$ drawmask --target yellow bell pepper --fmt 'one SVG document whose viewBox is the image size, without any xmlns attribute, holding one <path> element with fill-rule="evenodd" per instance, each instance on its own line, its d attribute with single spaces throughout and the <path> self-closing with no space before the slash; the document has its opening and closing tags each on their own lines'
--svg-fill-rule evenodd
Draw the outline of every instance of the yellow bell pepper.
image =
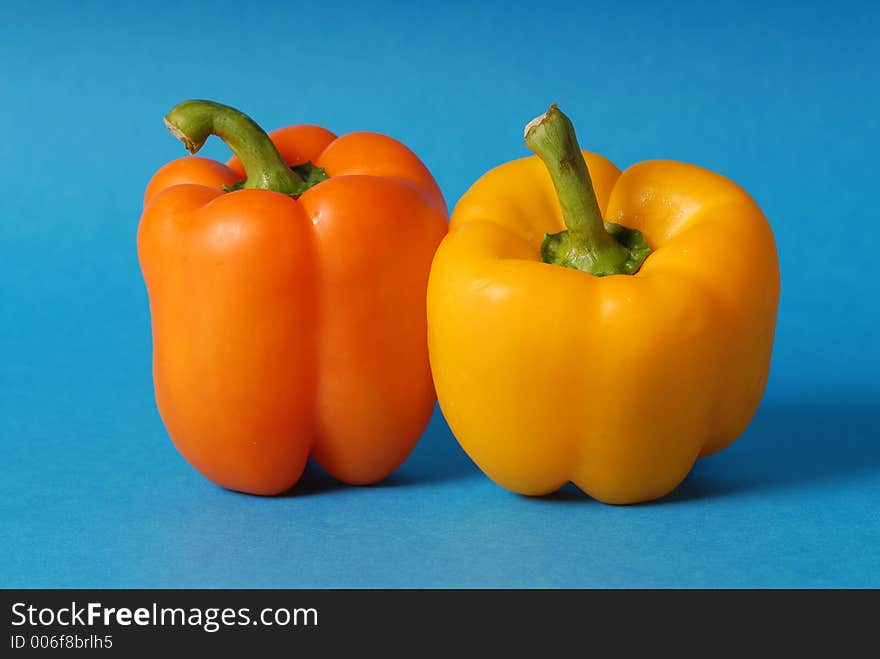
<svg viewBox="0 0 880 659">
<path fill-rule="evenodd" d="M 510 490 L 530 496 L 551 493 L 570 481 L 600 501 L 620 504 L 647 501 L 668 494 L 685 478 L 697 458 L 724 449 L 744 431 L 758 406 L 766 384 L 775 329 L 780 277 L 773 234 L 761 210 L 745 191 L 726 178 L 697 166 L 671 161 L 645 161 L 621 172 L 605 157 L 580 150 L 570 120 L 554 106 L 526 127 L 526 145 L 538 155 L 501 165 L 481 177 L 459 202 L 432 265 L 427 302 L 430 362 L 441 409 L 463 449 L 492 480 Z"/>
</svg>

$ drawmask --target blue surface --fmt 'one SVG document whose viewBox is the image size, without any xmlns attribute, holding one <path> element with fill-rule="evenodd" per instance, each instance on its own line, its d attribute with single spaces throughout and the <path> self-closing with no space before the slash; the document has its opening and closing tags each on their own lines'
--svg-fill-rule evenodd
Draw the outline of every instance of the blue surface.
<svg viewBox="0 0 880 659">
<path fill-rule="evenodd" d="M 4 3 L 0 25 L 0 182 L 0 586 L 880 586 L 880 409 L 878 393 L 877 175 L 880 42 L 874 37 L 880 16 L 876 3 L 759 3 L 724 14 L 711 3 L 560 4 L 558 14 L 513 3 L 336 3 L 304 2 L 302 10 L 248 3 L 164 4 Z M 340 487 L 314 468 L 290 495 L 268 500 L 223 491 L 202 479 L 175 453 L 156 411 L 152 395 L 148 306 L 134 250 L 143 187 L 156 167 L 184 152 L 162 127 L 161 117 L 174 103 L 188 97 L 212 98 L 242 107 L 267 127 L 314 121 L 341 133 L 364 128 L 390 133 L 410 145 L 433 170 L 451 205 L 489 167 L 522 155 L 521 126 L 555 100 L 574 118 L 584 145 L 625 166 L 642 159 L 668 157 L 701 164 L 731 177 L 751 192 L 770 218 L 778 243 L 784 280 L 776 346 L 767 396 L 751 427 L 731 449 L 703 461 L 675 494 L 653 505 L 609 508 L 571 489 L 540 500 L 508 494 L 484 478 L 461 452 L 438 413 L 411 459 L 385 484 L 367 488 Z M 227 157 L 215 140 L 205 153 Z"/>
</svg>

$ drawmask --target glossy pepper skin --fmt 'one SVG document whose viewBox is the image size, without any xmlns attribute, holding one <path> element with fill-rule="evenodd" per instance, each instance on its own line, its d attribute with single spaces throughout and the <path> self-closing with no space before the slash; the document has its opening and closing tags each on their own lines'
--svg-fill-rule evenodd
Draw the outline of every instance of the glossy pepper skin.
<svg viewBox="0 0 880 659">
<path fill-rule="evenodd" d="M 206 477 L 225 488 L 269 496 L 286 490 L 298 481 L 309 456 L 346 484 L 366 484 L 385 478 L 403 462 L 424 429 L 435 403 L 426 345 L 425 291 L 432 255 L 448 227 L 444 199 L 429 171 L 410 150 L 390 137 L 362 131 L 339 137 L 320 127 L 301 125 L 281 129 L 269 135 L 281 156 L 291 167 L 310 161 L 325 170 L 329 178 L 295 197 L 267 189 L 222 190 L 246 176 L 238 157 L 225 164 L 193 156 L 174 161 L 159 169 L 148 186 L 138 234 L 138 252 L 150 299 L 154 348 L 153 368 L 157 405 L 171 438 L 184 457 Z"/>
<path fill-rule="evenodd" d="M 746 192 L 726 178 L 696 166 L 672 161 L 646 161 L 622 172 L 602 156 L 583 151 L 604 220 L 640 230 L 653 250 L 635 275 L 596 276 L 541 261 L 541 238 L 564 229 L 553 182 L 537 155 L 498 166 L 478 180 L 455 207 L 448 234 L 435 256 L 428 288 L 429 351 L 439 403 L 451 429 L 467 453 L 491 479 L 509 490 L 528 495 L 549 494 L 570 481 L 597 500 L 620 504 L 648 501 L 669 493 L 685 478 L 697 458 L 723 449 L 742 433 L 756 410 L 765 387 L 773 342 L 780 278 L 773 236 L 762 212 Z"/>
</svg>

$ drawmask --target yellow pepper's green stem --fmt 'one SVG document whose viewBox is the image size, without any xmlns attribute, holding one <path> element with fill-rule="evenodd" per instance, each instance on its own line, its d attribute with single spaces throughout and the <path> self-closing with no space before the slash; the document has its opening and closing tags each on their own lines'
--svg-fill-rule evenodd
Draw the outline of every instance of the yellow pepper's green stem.
<svg viewBox="0 0 880 659">
<path fill-rule="evenodd" d="M 557 194 L 566 231 L 545 235 L 541 250 L 544 262 L 578 269 L 597 276 L 616 274 L 632 274 L 637 271 L 650 250 L 639 232 L 603 221 L 587 166 L 579 146 L 572 123 L 554 103 L 547 112 L 529 123 L 525 129 L 525 145 L 542 159 L 549 172 Z"/>
<path fill-rule="evenodd" d="M 246 180 L 235 188 L 266 189 L 293 195 L 301 194 L 308 185 L 286 164 L 265 131 L 248 116 L 232 107 L 206 100 L 188 100 L 177 105 L 165 116 L 165 124 L 172 133 L 183 142 L 189 152 L 194 154 L 200 150 L 209 136 L 213 134 L 221 138 L 240 159 L 246 171 Z"/>
</svg>

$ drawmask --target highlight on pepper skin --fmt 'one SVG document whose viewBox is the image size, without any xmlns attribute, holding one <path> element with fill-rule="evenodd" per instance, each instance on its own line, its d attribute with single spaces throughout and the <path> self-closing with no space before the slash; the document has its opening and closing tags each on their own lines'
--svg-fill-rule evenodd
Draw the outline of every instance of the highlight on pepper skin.
<svg viewBox="0 0 880 659">
<path fill-rule="evenodd" d="M 211 134 L 220 136 L 236 154 L 227 164 L 192 156 L 170 162 L 157 172 L 148 185 L 138 233 L 138 253 L 149 296 L 154 346 L 153 371 L 157 405 L 170 436 L 182 455 L 205 476 L 223 487 L 266 496 L 286 491 L 298 481 L 309 457 L 316 459 L 334 478 L 355 485 L 383 480 L 405 460 L 426 426 L 436 401 L 427 355 L 425 295 L 431 259 L 448 226 L 444 198 L 429 171 L 407 147 L 388 136 L 363 131 L 338 137 L 326 129 L 310 125 L 289 126 L 267 135 L 252 119 L 230 107 L 207 101 L 187 101 L 176 106 L 166 117 L 166 126 L 195 154 Z"/>
<path fill-rule="evenodd" d="M 697 458 L 721 450 L 742 434 L 757 408 L 765 389 L 775 329 L 780 277 L 774 239 L 766 218 L 751 197 L 732 181 L 697 166 L 671 161 L 645 161 L 622 172 L 605 157 L 580 150 L 571 122 L 555 106 L 527 126 L 526 144 L 536 155 L 498 166 L 479 179 L 455 206 L 449 229 L 435 256 L 428 285 L 428 336 L 430 360 L 440 407 L 461 447 L 494 482 L 526 496 L 549 494 L 570 481 L 597 500 L 617 504 L 644 502 L 667 495 L 684 479 Z"/>
</svg>

